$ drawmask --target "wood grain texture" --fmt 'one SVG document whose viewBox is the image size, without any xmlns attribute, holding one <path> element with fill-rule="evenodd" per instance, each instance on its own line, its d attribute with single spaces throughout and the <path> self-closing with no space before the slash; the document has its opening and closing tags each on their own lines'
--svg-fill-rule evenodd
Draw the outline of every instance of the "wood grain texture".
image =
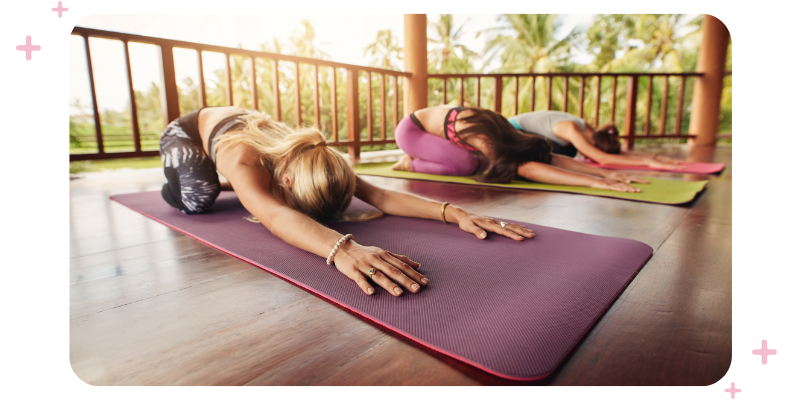
<svg viewBox="0 0 800 400">
<path fill-rule="evenodd" d="M 501 379 L 426 348 L 329 303 L 281 279 L 201 243 L 107 199 L 112 194 L 160 189 L 164 178 L 160 170 L 92 174 L 70 182 L 70 360 L 77 377 L 95 385 L 517 385 L 521 383 Z M 568 194 L 481 187 L 376 177 L 364 177 L 378 186 L 413 192 L 440 201 L 446 200 L 482 214 L 588 233 L 629 238 L 641 241 L 655 248 L 655 255 L 551 377 L 532 385 L 706 385 L 717 381 L 727 371 L 731 358 L 731 292 L 732 172 L 730 148 L 687 148 L 676 146 L 636 151 L 659 151 L 697 161 L 727 162 L 729 167 L 719 176 L 711 176 L 707 189 L 693 202 L 682 207 Z M 710 179 L 706 176 L 648 171 L 640 175 L 685 180 Z"/>
</svg>

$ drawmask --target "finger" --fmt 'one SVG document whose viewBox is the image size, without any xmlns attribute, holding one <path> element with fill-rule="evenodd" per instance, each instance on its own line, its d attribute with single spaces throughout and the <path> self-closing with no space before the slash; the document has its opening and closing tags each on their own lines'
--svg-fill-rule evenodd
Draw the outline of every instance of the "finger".
<svg viewBox="0 0 800 400">
<path fill-rule="evenodd" d="M 402 274 L 399 278 L 407 277 L 411 281 L 405 282 L 394 280 L 411 291 L 415 293 L 420 290 L 419 284 L 424 285 L 428 283 L 428 279 L 425 276 L 418 272 L 409 265 L 394 257 L 388 251 L 382 258 L 385 261 L 398 269 Z"/>
<path fill-rule="evenodd" d="M 535 233 L 531 230 L 523 226 L 517 224 L 509 223 L 504 227 L 518 234 L 528 238 L 531 238 L 535 236 Z"/>
<path fill-rule="evenodd" d="M 375 289 L 370 285 L 364 274 L 356 270 L 352 274 L 352 276 L 347 276 L 350 278 L 368 295 L 371 295 L 375 293 Z"/>
<path fill-rule="evenodd" d="M 370 268 L 373 268 L 377 270 L 371 277 L 372 281 L 386 290 L 393 296 L 398 297 L 403 294 L 404 290 L 387 275 L 387 271 L 392 271 L 398 269 L 383 261 L 379 256 L 375 256 L 370 261 Z"/>
<path fill-rule="evenodd" d="M 470 226 L 466 228 L 462 228 L 462 230 L 473 233 L 474 235 L 480 239 L 484 239 L 487 237 L 487 233 L 479 226 L 473 222 Z"/>
<path fill-rule="evenodd" d="M 387 253 L 391 255 L 393 257 L 409 265 L 414 268 L 418 268 L 422 265 L 421 264 L 410 259 L 406 256 L 402 255 L 398 255 L 387 251 Z"/>
<path fill-rule="evenodd" d="M 636 183 L 649 184 L 650 182 L 644 179 L 637 177 L 631 177 L 631 181 Z"/>
<path fill-rule="evenodd" d="M 517 241 L 521 241 L 524 240 L 524 237 L 508 229 L 492 223 L 486 223 L 482 221 L 477 222 L 480 226 L 486 230 L 505 236 Z"/>
</svg>

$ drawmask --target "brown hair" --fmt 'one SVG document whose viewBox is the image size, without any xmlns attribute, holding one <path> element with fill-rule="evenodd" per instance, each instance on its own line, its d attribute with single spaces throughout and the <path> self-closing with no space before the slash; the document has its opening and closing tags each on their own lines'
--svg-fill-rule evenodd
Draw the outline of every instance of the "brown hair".
<svg viewBox="0 0 800 400">
<path fill-rule="evenodd" d="M 606 153 L 611 154 L 619 154 L 621 151 L 621 146 L 619 140 L 619 132 L 617 128 L 614 124 L 609 123 L 600 127 L 594 131 L 593 137 L 594 141 L 594 146 Z"/>
<path fill-rule="evenodd" d="M 476 178 L 480 181 L 490 183 L 507 183 L 516 177 L 517 168 L 521 163 L 532 161 L 551 164 L 552 143 L 538 135 L 521 133 L 505 118 L 501 115 L 489 110 L 478 108 L 465 108 L 465 111 L 470 111 L 471 115 L 458 119 L 468 124 L 468 127 L 456 132 L 456 134 L 462 142 L 473 136 L 484 136 L 492 153 L 492 159 L 475 150 L 479 157 L 489 159 L 489 164 L 487 170 Z"/>
</svg>

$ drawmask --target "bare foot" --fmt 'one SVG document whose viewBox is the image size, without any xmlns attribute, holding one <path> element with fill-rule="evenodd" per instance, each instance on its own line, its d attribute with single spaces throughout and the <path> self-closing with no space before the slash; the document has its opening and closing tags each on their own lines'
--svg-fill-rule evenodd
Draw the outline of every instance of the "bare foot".
<svg viewBox="0 0 800 400">
<path fill-rule="evenodd" d="M 412 159 L 409 155 L 405 154 L 400 160 L 391 167 L 390 168 L 391 170 L 408 171 L 412 171 L 411 164 Z"/>
</svg>

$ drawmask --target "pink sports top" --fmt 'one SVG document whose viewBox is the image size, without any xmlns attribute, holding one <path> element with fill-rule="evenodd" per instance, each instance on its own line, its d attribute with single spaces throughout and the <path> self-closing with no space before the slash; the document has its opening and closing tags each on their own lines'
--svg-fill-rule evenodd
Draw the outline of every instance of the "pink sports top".
<svg viewBox="0 0 800 400">
<path fill-rule="evenodd" d="M 455 123 L 457 118 L 457 114 L 461 111 L 465 109 L 464 107 L 455 107 L 450 109 L 446 115 L 444 125 L 444 131 L 447 138 L 452 142 L 467 150 L 472 151 L 477 151 L 476 149 L 462 142 L 456 134 L 455 129 Z"/>
</svg>

